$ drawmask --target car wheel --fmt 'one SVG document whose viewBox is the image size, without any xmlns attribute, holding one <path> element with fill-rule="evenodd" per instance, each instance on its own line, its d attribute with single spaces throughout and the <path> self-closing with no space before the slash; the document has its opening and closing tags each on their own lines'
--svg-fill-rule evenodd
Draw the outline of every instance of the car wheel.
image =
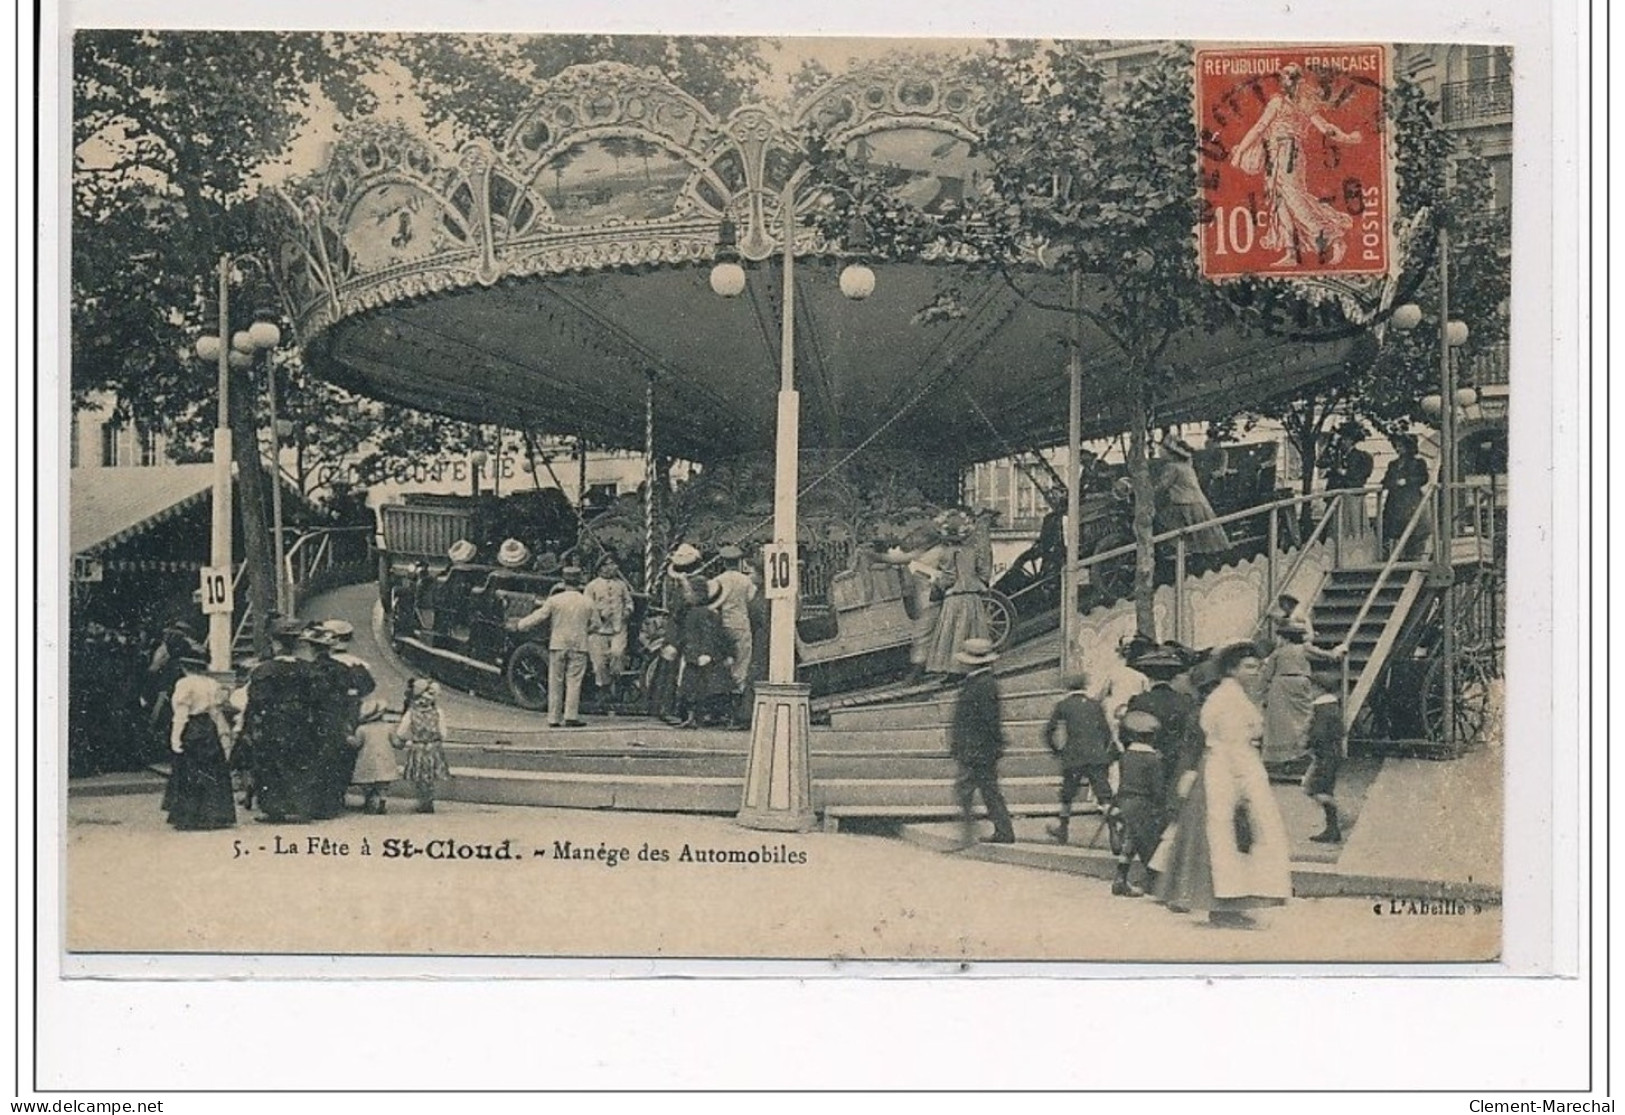
<svg viewBox="0 0 1625 1115">
<path fill-rule="evenodd" d="M 533 710 L 541 710 L 547 708 L 548 692 L 548 649 L 536 642 L 526 642 L 515 649 L 508 661 L 504 675 L 509 693 L 514 702 L 522 707 Z"/>
</svg>

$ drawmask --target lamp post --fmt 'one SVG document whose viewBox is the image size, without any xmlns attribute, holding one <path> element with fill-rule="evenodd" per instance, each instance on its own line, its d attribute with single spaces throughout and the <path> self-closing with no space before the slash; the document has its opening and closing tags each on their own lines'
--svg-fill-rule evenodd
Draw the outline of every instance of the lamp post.
<svg viewBox="0 0 1625 1115">
<path fill-rule="evenodd" d="M 480 473 L 489 458 L 483 449 L 476 449 L 471 453 L 469 458 L 471 469 L 471 495 L 476 498 L 480 495 Z"/>
<path fill-rule="evenodd" d="M 777 399 L 773 544 L 764 551 L 764 581 L 770 609 L 768 680 L 757 685 L 743 803 L 736 820 L 745 827 L 778 831 L 808 831 L 816 821 L 811 799 L 809 686 L 795 681 L 795 626 L 799 580 L 798 552 L 799 396 L 794 384 L 795 340 L 795 190 L 799 176 L 786 183 L 780 195 L 783 290 L 781 313 L 780 385 Z M 738 261 L 733 223 L 725 218 L 719 233 L 719 260 L 709 276 L 713 292 L 728 299 L 745 291 L 747 276 Z M 845 296 L 858 301 L 871 295 L 876 281 L 872 270 L 858 261 L 843 269 L 839 287 Z M 860 246 L 866 236 L 854 221 L 854 246 Z"/>
<path fill-rule="evenodd" d="M 205 596 L 205 607 L 209 609 L 208 642 L 210 672 L 223 673 L 231 670 L 232 614 L 234 604 L 230 587 L 233 581 L 231 525 L 232 509 L 232 439 L 229 420 L 229 385 L 231 368 L 250 368 L 257 352 L 270 349 L 280 342 L 280 331 L 270 322 L 258 322 L 250 329 L 230 334 L 229 296 L 233 257 L 227 253 L 220 257 L 218 272 L 218 332 L 198 338 L 194 349 L 201 360 L 217 364 L 217 420 L 213 438 L 213 484 L 210 564 L 214 577 L 223 579 L 223 599 L 212 602 Z M 278 561 L 281 565 L 280 535 L 278 531 Z"/>
<path fill-rule="evenodd" d="M 1449 319 L 1449 231 L 1439 229 L 1439 290 L 1440 394 L 1423 398 L 1419 403 L 1424 414 L 1439 419 L 1440 441 L 1437 510 L 1433 564 L 1433 583 L 1442 589 L 1441 674 L 1442 745 L 1451 753 L 1456 749 L 1455 701 L 1456 605 L 1454 583 L 1455 484 L 1457 451 L 1455 425 L 1456 407 L 1469 404 L 1468 389 L 1456 390 L 1454 350 L 1467 342 L 1470 330 L 1464 322 Z M 1408 304 L 1395 308 L 1390 321 L 1400 330 L 1411 330 L 1420 324 L 1424 315 L 1417 305 Z"/>
</svg>

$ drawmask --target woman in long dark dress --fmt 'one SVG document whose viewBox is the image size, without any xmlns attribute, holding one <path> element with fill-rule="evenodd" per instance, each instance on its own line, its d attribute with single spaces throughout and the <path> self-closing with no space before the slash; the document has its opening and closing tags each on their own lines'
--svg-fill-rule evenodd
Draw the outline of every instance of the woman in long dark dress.
<svg viewBox="0 0 1625 1115">
<path fill-rule="evenodd" d="M 313 764 L 314 736 L 312 711 L 314 682 L 313 651 L 299 641 L 305 626 L 298 619 L 277 619 L 271 632 L 277 653 L 273 658 L 258 665 L 250 675 L 243 725 L 250 739 L 255 798 L 265 821 L 280 822 L 294 816 L 309 818 L 314 808 L 309 773 Z"/>
<path fill-rule="evenodd" d="M 1417 438 L 1405 433 L 1393 439 L 1399 456 L 1387 466 L 1382 482 L 1384 496 L 1381 523 L 1385 553 L 1391 553 L 1420 507 L 1429 478 L 1428 465 L 1419 457 Z M 1401 558 L 1408 559 L 1419 557 L 1425 552 L 1425 544 L 1430 532 L 1430 525 L 1424 515 L 1412 530 Z"/>
<path fill-rule="evenodd" d="M 695 576 L 690 583 L 691 604 L 683 612 L 680 629 L 681 669 L 678 682 L 679 703 L 684 713 L 683 727 L 694 727 L 715 722 L 726 715 L 733 691 L 731 674 L 726 663 L 730 645 L 719 614 L 711 607 L 721 596 L 720 587 L 708 587 L 703 577 Z"/>
<path fill-rule="evenodd" d="M 204 830 L 234 827 L 236 820 L 235 804 L 226 752 L 231 730 L 225 712 L 228 695 L 226 688 L 205 673 L 205 661 L 187 656 L 180 661 L 184 672 L 175 685 L 169 704 L 173 712 L 170 740 L 172 770 L 162 804 L 171 825 L 180 830 Z"/>
</svg>

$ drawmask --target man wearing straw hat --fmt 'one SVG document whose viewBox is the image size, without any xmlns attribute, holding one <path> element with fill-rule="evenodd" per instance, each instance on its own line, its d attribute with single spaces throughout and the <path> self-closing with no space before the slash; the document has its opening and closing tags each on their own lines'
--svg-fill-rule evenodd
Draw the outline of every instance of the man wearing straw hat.
<svg viewBox="0 0 1625 1115">
<path fill-rule="evenodd" d="M 998 656 L 987 638 L 967 638 L 955 658 L 969 671 L 958 693 L 949 730 L 950 750 L 958 768 L 955 786 L 961 815 L 962 848 L 976 843 L 973 806 L 975 796 L 979 791 L 994 829 L 992 836 L 982 840 L 989 843 L 1015 843 L 1013 822 L 998 782 L 997 764 L 1007 745 L 1002 726 L 1001 702 L 992 667 Z"/>
</svg>

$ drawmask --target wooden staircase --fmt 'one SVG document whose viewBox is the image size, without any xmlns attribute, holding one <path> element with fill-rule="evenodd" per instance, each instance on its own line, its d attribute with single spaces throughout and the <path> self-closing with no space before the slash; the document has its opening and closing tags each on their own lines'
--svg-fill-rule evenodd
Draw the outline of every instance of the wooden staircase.
<svg viewBox="0 0 1625 1115">
<path fill-rule="evenodd" d="M 1345 728 L 1352 725 L 1380 679 L 1424 590 L 1426 574 L 1419 570 L 1399 571 L 1381 581 L 1381 569 L 1356 567 L 1331 570 L 1310 610 L 1317 644 L 1324 648 L 1348 643 L 1346 663 L 1317 663 L 1316 681 L 1335 692 L 1342 693 L 1345 676 L 1349 688 L 1343 699 Z"/>
</svg>

